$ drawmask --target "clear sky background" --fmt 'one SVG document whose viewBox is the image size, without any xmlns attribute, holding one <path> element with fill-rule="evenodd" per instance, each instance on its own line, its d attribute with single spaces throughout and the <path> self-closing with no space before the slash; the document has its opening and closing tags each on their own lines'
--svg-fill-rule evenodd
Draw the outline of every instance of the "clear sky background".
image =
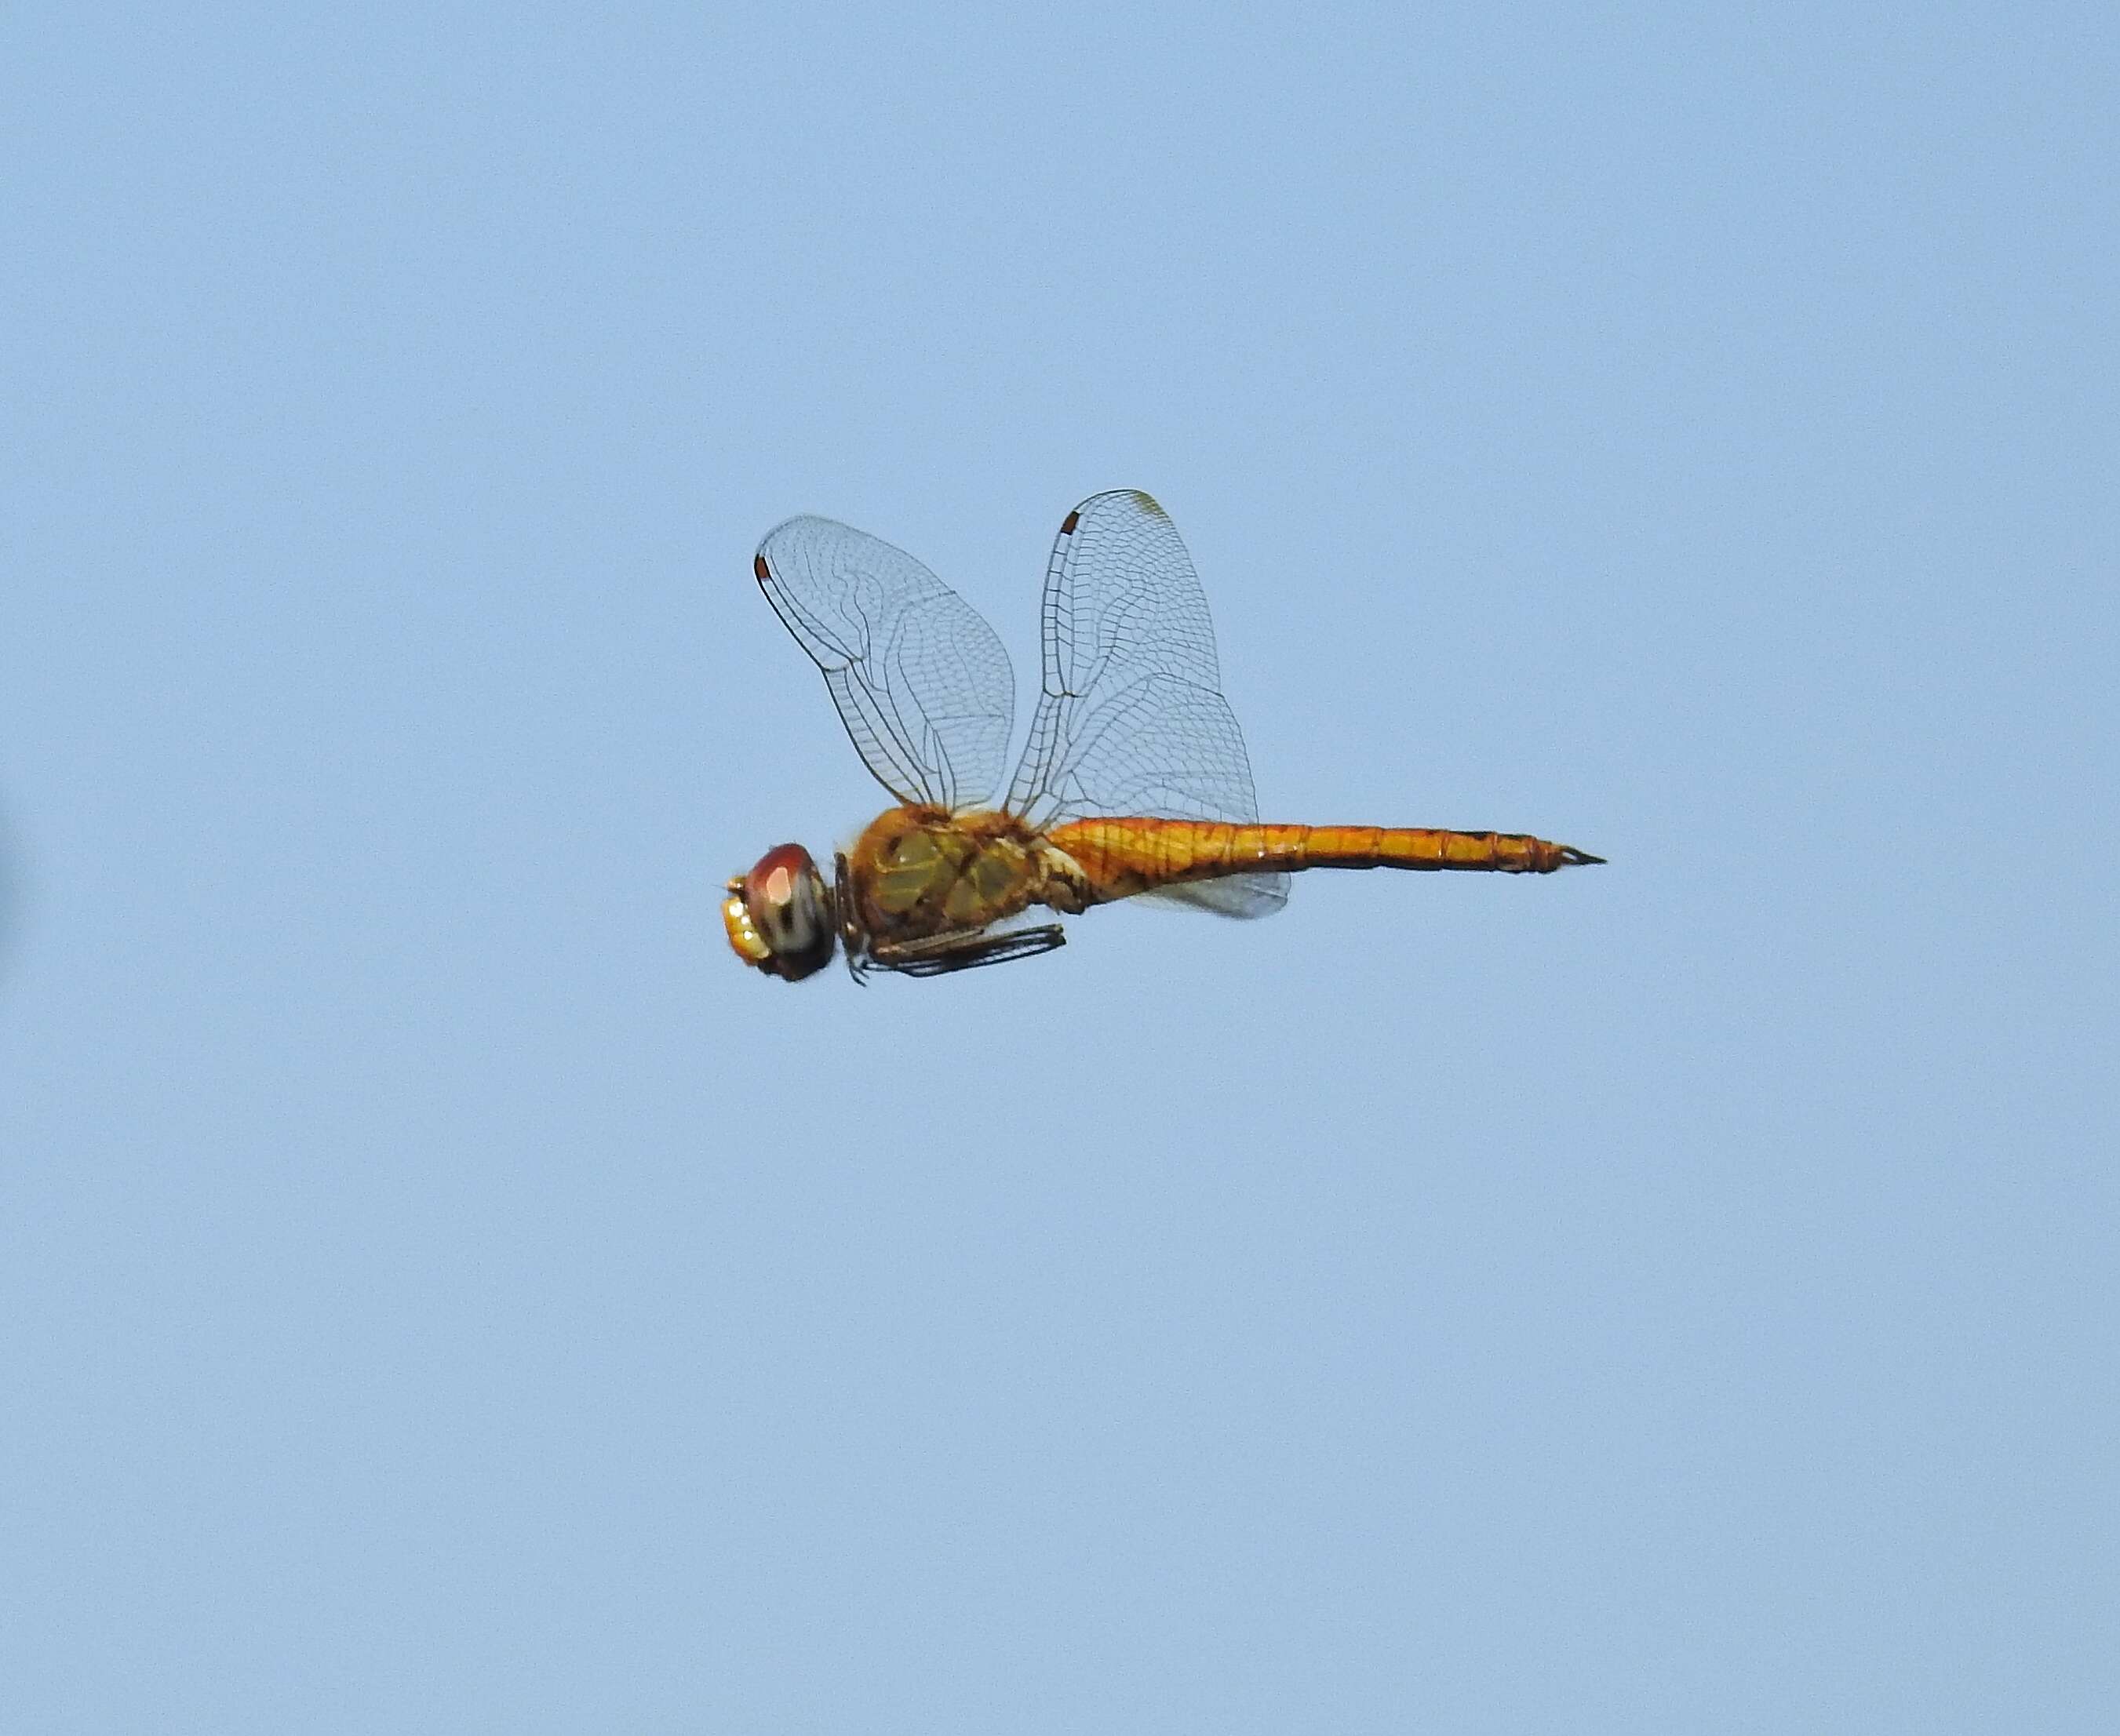
<svg viewBox="0 0 2120 1736">
<path fill-rule="evenodd" d="M 2109 1730 L 2120 1726 L 2115 658 L 2120 658 L 2120 30 L 2108 6 L 634 9 L 615 19 L 551 9 L 12 8 L 0 37 L 1 502 L 0 1724 L 11 1731 L 1201 1732 Z M 1552 880 L 1312 875 L 1270 922 L 1100 910 L 1055 956 L 944 982 L 779 985 L 739 969 L 718 931 L 720 881 L 783 838 L 827 850 L 883 802 L 748 571 L 759 535 L 797 511 L 837 516 L 916 552 L 990 617 L 1026 671 L 1048 541 L 1075 500 L 1113 485 L 1155 493 L 1197 558 L 1267 817 L 1528 829 L 1611 858 Z"/>
</svg>

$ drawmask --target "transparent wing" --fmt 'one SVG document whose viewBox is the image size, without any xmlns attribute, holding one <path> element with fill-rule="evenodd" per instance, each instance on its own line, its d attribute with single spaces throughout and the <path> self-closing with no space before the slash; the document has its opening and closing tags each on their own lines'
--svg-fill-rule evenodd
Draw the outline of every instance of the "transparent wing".
<svg viewBox="0 0 2120 1736">
<path fill-rule="evenodd" d="M 1150 495 L 1130 490 L 1101 494 L 1085 501 L 1063 522 L 1049 562 L 1043 604 L 1043 690 L 1007 805 L 1041 829 L 1071 819 L 1109 815 L 1250 822 L 1258 819 L 1252 777 L 1240 729 L 1222 694 L 1212 629 L 1202 588 L 1174 526 Z M 1287 875 L 1259 874 L 1174 888 L 1149 896 L 1233 916 L 1257 917 L 1277 910 L 1287 898 Z"/>
<path fill-rule="evenodd" d="M 820 669 L 851 740 L 871 772 L 901 802 L 925 802 L 951 809 L 989 803 L 1000 786 L 1013 715 L 1013 677 L 1005 648 L 983 619 L 923 564 L 887 543 L 832 520 L 806 516 L 790 519 L 768 533 L 757 551 L 754 570 L 767 600 Z"/>
</svg>

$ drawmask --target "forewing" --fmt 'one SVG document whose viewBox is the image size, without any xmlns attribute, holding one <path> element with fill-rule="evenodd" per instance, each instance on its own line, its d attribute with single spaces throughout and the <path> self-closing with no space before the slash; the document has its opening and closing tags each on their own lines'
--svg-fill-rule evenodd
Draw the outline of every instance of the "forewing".
<svg viewBox="0 0 2120 1736">
<path fill-rule="evenodd" d="M 1250 823 L 1258 819 L 1251 773 L 1240 730 L 1222 694 L 1211 623 L 1200 583 L 1174 524 L 1147 494 L 1126 490 L 1086 499 L 1063 522 L 1048 564 L 1043 606 L 1043 690 L 1007 805 L 1041 829 L 1069 819 L 1109 814 Z M 1176 887 L 1150 896 L 1235 917 L 1265 916 L 1285 902 L 1287 876 L 1261 874 Z"/>
<path fill-rule="evenodd" d="M 758 550 L 754 570 L 768 601 L 820 669 L 853 745 L 873 774 L 901 802 L 925 802 L 951 809 L 989 803 L 999 787 L 1012 722 L 1013 679 L 1005 648 L 983 619 L 923 564 L 889 544 L 835 521 L 807 515 L 790 519 L 769 533 Z"/>
</svg>

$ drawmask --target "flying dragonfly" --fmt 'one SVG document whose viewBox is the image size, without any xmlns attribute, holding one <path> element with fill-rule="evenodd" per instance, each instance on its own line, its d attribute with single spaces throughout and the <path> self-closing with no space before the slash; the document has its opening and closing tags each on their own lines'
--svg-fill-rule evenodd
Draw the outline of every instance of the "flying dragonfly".
<svg viewBox="0 0 2120 1736">
<path fill-rule="evenodd" d="M 1318 868 L 1547 873 L 1604 859 L 1526 834 L 1426 829 L 1261 824 L 1243 736 L 1224 697 L 1206 601 L 1190 558 L 1169 518 L 1146 493 L 1124 490 L 1095 494 L 1067 514 L 1053 543 L 1042 601 L 1043 680 L 1025 750 L 1004 795 L 1000 786 L 1013 724 L 1014 681 L 1006 649 L 987 621 L 918 560 L 876 538 L 821 517 L 795 517 L 768 533 L 753 565 L 765 596 L 821 671 L 856 751 L 895 801 L 837 857 L 830 884 L 801 844 L 780 844 L 728 884 L 723 913 L 731 946 L 746 963 L 790 982 L 816 974 L 840 950 L 858 981 L 872 969 L 927 977 L 1033 956 L 1064 944 L 1062 926 L 1031 919 L 1034 907 L 1068 916 L 1123 898 L 1156 898 L 1241 919 L 1270 915 L 1286 901 L 1289 874 Z"/>
</svg>

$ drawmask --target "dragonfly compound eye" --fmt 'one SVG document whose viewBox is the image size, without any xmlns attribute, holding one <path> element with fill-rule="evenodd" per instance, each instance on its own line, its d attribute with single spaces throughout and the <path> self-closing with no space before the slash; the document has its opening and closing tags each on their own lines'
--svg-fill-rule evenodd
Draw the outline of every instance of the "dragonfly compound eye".
<svg viewBox="0 0 2120 1736">
<path fill-rule="evenodd" d="M 790 843 L 771 849 L 739 881 L 732 881 L 723 912 L 732 946 L 747 963 L 789 981 L 801 980 L 823 968 L 830 960 L 836 941 L 830 894 L 812 858 L 801 846 Z"/>
</svg>

